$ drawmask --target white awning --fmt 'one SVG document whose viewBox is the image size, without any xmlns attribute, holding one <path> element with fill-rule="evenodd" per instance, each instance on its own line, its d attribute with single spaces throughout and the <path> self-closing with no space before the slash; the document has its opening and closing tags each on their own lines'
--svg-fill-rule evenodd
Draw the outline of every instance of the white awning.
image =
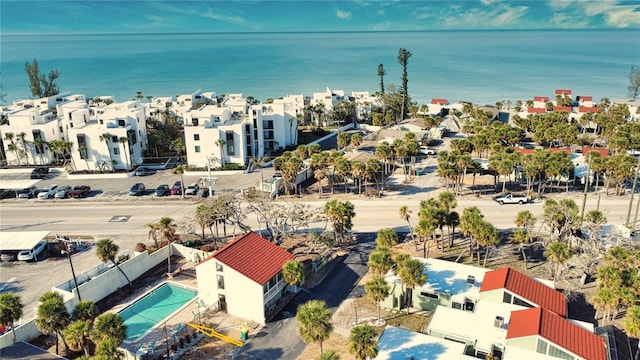
<svg viewBox="0 0 640 360">
<path fill-rule="evenodd" d="M 0 251 L 13 250 L 13 251 L 20 250 L 25 250 L 33 248 L 37 243 L 45 238 L 49 233 L 48 231 L 36 231 L 16 232 L 12 232 L 2 231 L 0 234 Z"/>
<path fill-rule="evenodd" d="M 17 190 L 23 190 L 35 185 L 41 181 L 43 180 L 39 179 L 31 179 L 29 180 L 0 180 L 0 189 Z"/>
</svg>

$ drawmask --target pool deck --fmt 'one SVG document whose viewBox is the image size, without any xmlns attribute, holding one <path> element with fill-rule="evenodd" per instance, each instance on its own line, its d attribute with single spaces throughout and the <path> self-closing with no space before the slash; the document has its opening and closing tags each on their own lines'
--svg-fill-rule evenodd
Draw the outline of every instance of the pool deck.
<svg viewBox="0 0 640 360">
<path fill-rule="evenodd" d="M 178 358 L 178 356 L 190 351 L 204 335 L 185 324 L 189 322 L 197 324 L 210 324 L 215 327 L 215 330 L 236 339 L 240 339 L 240 329 L 245 326 L 250 327 L 250 334 L 257 330 L 257 324 L 250 324 L 245 320 L 217 311 L 210 311 L 202 306 L 198 306 L 199 298 L 196 298 L 162 324 L 134 343 L 122 343 L 120 348 L 126 350 L 131 354 L 149 352 L 153 346 L 153 357 L 167 353 L 167 339 L 169 343 L 169 350 L 176 340 L 188 333 L 193 337 L 197 336 L 197 340 L 192 340 L 191 344 L 178 350 L 173 358 Z M 118 312 L 131 304 L 135 300 L 160 284 L 167 281 L 179 284 L 190 288 L 197 289 L 197 280 L 191 276 L 178 274 L 172 278 L 162 277 L 145 287 L 138 289 L 124 301 L 110 310 L 112 312 Z M 234 345 L 224 344 L 221 350 L 232 352 L 237 349 Z M 180 330 L 175 335 L 176 330 Z"/>
</svg>

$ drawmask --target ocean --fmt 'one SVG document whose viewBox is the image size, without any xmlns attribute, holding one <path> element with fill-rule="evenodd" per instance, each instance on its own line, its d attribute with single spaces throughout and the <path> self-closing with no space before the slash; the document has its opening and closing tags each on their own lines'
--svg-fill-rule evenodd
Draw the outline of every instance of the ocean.
<svg viewBox="0 0 640 360">
<path fill-rule="evenodd" d="M 574 95 L 593 96 L 594 101 L 606 97 L 613 99 L 626 98 L 630 66 L 640 66 L 640 30 L 530 30 L 526 31 L 445 31 L 399 32 L 245 33 L 56 35 L 0 35 L 0 80 L 6 103 L 30 97 L 24 64 L 36 58 L 43 73 L 55 68 L 62 71 L 58 81 L 60 90 L 92 96 L 113 95 L 119 101 L 132 99 L 139 90 L 146 96 L 173 96 L 191 93 L 199 89 L 219 94 L 242 93 L 262 101 L 290 94 L 310 96 L 327 88 L 344 91 L 347 95 L 354 91 L 379 91 L 378 63 L 386 69 L 385 85 L 401 85 L 401 67 L 397 60 L 398 49 L 403 47 L 412 53 L 408 66 L 408 89 L 410 97 L 419 104 L 428 103 L 434 98 L 447 98 L 451 103 L 461 100 L 490 105 L 503 100 L 527 100 L 537 96 L 553 96 L 555 88 L 572 89 Z"/>
</svg>

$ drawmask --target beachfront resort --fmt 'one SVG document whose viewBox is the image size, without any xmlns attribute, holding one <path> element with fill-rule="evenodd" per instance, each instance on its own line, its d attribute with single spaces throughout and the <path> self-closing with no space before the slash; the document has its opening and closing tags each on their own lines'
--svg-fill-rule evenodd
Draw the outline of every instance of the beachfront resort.
<svg viewBox="0 0 640 360">
<path fill-rule="evenodd" d="M 378 97 L 365 92 L 355 92 L 348 96 L 341 91 L 327 89 L 312 96 L 291 95 L 263 103 L 255 103 L 239 94 L 217 95 L 213 92 L 196 91 L 192 94 L 118 102 L 110 97 L 87 98 L 81 94 L 65 93 L 42 99 L 17 101 L 3 108 L 3 123 L 0 127 L 3 154 L 8 166 L 47 166 L 67 156 L 73 171 L 129 171 L 147 162 L 151 141 L 148 135 L 148 119 L 159 122 L 178 121 L 183 127 L 181 156 L 186 157 L 186 166 L 196 168 L 225 167 L 225 163 L 248 166 L 251 159 L 269 156 L 299 145 L 299 130 L 303 127 L 363 128 L 378 131 L 389 144 L 410 131 L 425 143 L 448 132 L 461 133 L 470 107 L 491 115 L 489 121 L 509 123 L 517 116 L 521 118 L 555 112 L 564 114 L 566 121 L 579 123 L 584 132 L 596 132 L 599 123 L 593 118 L 601 111 L 590 95 L 574 95 L 569 89 L 557 89 L 552 96 L 532 96 L 531 100 L 481 105 L 435 98 L 424 106 L 417 106 L 410 119 L 402 119 L 384 129 L 372 123 L 371 115 L 385 106 Z M 500 359 L 617 359 L 615 330 L 607 326 L 598 327 L 569 317 L 567 297 L 556 289 L 554 282 L 529 277 L 508 267 L 491 270 L 479 267 L 416 257 L 428 282 L 407 292 L 393 269 L 383 275 L 391 290 L 378 304 L 389 311 L 418 311 L 429 315 L 430 323 L 418 333 L 388 326 L 379 338 L 377 359 L 475 359 L 490 356 Z M 152 253 L 141 251 L 118 265 L 135 281 L 173 255 L 187 259 L 188 265 L 168 272 L 174 279 L 189 278 L 185 283 L 171 281 L 146 287 L 132 300 L 114 307 L 130 329 L 121 348 L 129 359 L 162 357 L 167 353 L 176 358 L 186 351 L 168 345 L 187 341 L 185 334 L 192 328 L 219 338 L 234 346 L 241 346 L 250 332 L 265 324 L 286 305 L 287 298 L 301 289 L 284 281 L 282 267 L 295 256 L 256 233 L 247 232 L 212 253 L 172 243 Z M 80 283 L 75 285 L 70 279 L 54 290 L 63 295 L 66 307 L 72 310 L 82 297 L 97 302 L 129 284 L 116 267 L 104 265 L 79 275 Z M 202 318 L 212 311 L 223 312 L 240 320 L 233 324 L 240 337 L 218 332 L 202 323 Z M 611 100 L 609 104 L 627 108 L 627 122 L 637 122 L 639 117 L 637 101 Z M 40 332 L 32 322 L 20 324 L 20 340 L 28 341 Z M 351 104 L 346 117 L 331 116 L 346 103 Z M 68 144 L 64 151 L 46 145 L 57 141 Z M 13 341 L 8 333 L 1 338 L 3 347 Z M 440 120 L 428 127 L 425 123 L 426 118 Z"/>
</svg>

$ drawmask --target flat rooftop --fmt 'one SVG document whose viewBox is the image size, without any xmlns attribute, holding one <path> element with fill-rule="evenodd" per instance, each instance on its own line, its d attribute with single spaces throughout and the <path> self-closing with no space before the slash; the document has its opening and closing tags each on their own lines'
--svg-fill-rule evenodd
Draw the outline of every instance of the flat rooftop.
<svg viewBox="0 0 640 360">
<path fill-rule="evenodd" d="M 419 359 L 441 360 L 460 359 L 467 359 L 464 355 L 465 344 L 444 340 L 427 335 L 396 327 L 387 326 L 378 341 L 378 354 L 375 360 L 396 360 Z"/>
<path fill-rule="evenodd" d="M 45 231 L 36 231 L 16 232 L 12 232 L 2 231 L 0 234 L 0 250 L 24 250 L 33 248 L 38 242 L 44 239 L 51 232 Z"/>
<path fill-rule="evenodd" d="M 426 283 L 422 286 L 415 289 L 418 290 L 426 290 L 432 292 L 448 293 L 454 298 L 462 298 L 479 299 L 479 290 L 486 272 L 491 270 L 444 260 L 436 259 L 427 259 L 414 257 L 424 264 L 423 272 L 427 277 Z M 393 285 L 401 285 L 399 277 L 391 271 L 385 277 L 386 282 Z M 473 279 L 470 283 L 469 279 Z"/>
</svg>

